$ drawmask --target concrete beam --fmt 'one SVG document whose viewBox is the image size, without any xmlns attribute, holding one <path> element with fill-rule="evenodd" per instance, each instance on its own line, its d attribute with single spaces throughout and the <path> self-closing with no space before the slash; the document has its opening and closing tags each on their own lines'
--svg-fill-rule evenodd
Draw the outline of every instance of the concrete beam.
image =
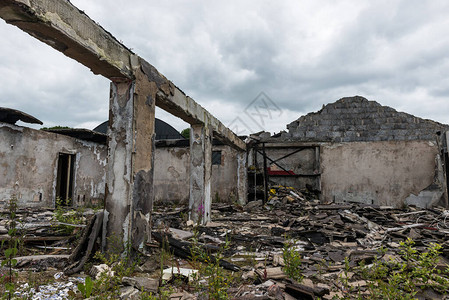
<svg viewBox="0 0 449 300">
<path fill-rule="evenodd" d="M 135 249 L 142 247 L 144 242 L 150 238 L 149 220 L 152 209 L 154 194 L 153 190 L 154 154 L 155 95 L 157 91 L 156 85 L 147 81 L 142 71 L 138 68 L 135 81 L 127 80 L 111 82 L 110 115 L 110 128 L 106 196 L 105 220 L 107 225 L 105 245 L 108 250 L 123 251 L 128 244 Z"/>
<path fill-rule="evenodd" d="M 0 5 L 0 17 L 10 24 L 14 25 L 69 57 L 74 59 L 92 70 L 93 74 L 100 74 L 110 79 L 117 77 L 134 78 L 130 60 L 135 55 L 111 35 L 68 1 L 22 0 L 1 0 Z"/>
<path fill-rule="evenodd" d="M 199 222 L 203 224 L 211 220 L 211 195 L 212 153 L 212 135 L 208 127 L 200 124 L 192 125 L 190 129 L 190 187 L 189 210 L 189 219 L 194 221 L 195 223 Z"/>
<path fill-rule="evenodd" d="M 162 91 L 157 94 L 157 106 L 178 117 L 190 124 L 208 124 L 208 127 L 213 131 L 214 135 L 225 143 L 239 150 L 246 150 L 246 144 L 234 133 L 193 99 L 185 95 L 183 91 L 173 85 L 173 86 L 169 94 Z"/>
<path fill-rule="evenodd" d="M 117 77 L 122 78 L 134 79 L 134 70 L 142 65 L 149 82 L 157 83 L 158 91 L 155 104 L 190 124 L 204 124 L 208 122 L 208 127 L 221 139 L 226 143 L 238 149 L 245 150 L 245 144 L 229 129 L 191 98 L 187 96 L 170 81 L 161 74 L 151 65 L 140 58 L 118 41 L 114 37 L 68 1 L 64 0 L 1 0 L 0 5 L 0 16 L 8 23 L 16 26 L 38 39 L 91 69 L 94 74 L 100 74 L 114 81 Z"/>
</svg>

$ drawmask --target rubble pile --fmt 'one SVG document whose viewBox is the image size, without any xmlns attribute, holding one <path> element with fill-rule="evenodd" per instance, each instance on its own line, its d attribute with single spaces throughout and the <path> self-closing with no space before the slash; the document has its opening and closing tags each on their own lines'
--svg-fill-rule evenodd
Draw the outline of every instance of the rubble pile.
<svg viewBox="0 0 449 300">
<path fill-rule="evenodd" d="M 355 294 L 367 296 L 370 283 L 357 272 L 361 265 L 371 268 L 376 261 L 403 262 L 403 242 L 412 239 L 417 253 L 425 253 L 434 242 L 441 246 L 439 257 L 432 263 L 437 270 L 445 272 L 449 262 L 449 212 L 443 208 L 421 209 L 412 206 L 402 209 L 358 203 L 323 203 L 316 199 L 316 194 L 305 189 L 300 191 L 288 187 L 274 186 L 269 190 L 270 196 L 266 204 L 261 200 L 249 202 L 246 206 L 215 202 L 212 207 L 212 221 L 200 226 L 188 220 L 188 207 L 156 207 L 152 215 L 153 234 L 139 263 L 130 277 L 124 277 L 119 288 L 122 299 L 140 299 L 143 290 L 149 293 L 161 293 L 161 288 L 169 295 L 169 299 L 204 299 L 204 294 L 209 278 L 200 272 L 198 263 L 213 265 L 217 263 L 232 280 L 227 288 L 227 293 L 231 299 L 349 299 Z M 50 271 L 55 280 L 32 290 L 22 279 L 16 294 L 23 296 L 33 294 L 35 299 L 46 299 L 51 294 L 54 299 L 64 299 L 78 292 L 75 282 L 83 282 L 87 275 L 98 281 L 102 273 L 114 275 L 109 266 L 94 263 L 89 272 L 84 268 L 72 276 L 58 276 L 70 262 L 70 257 L 77 250 L 68 242 L 73 236 L 64 235 L 50 211 L 32 212 L 27 211 L 20 214 L 20 226 L 26 249 L 30 255 L 18 258 L 16 268 L 24 273 Z M 297 268 L 301 278 L 293 278 L 288 274 L 284 253 L 287 247 L 300 254 Z M 419 299 L 445 299 L 444 291 L 424 288 L 415 296 Z M 196 258 L 197 263 L 192 263 L 192 251 L 196 247 L 211 255 Z M 7 229 L 6 222 L 3 218 L 0 222 L 0 234 L 6 239 Z M 163 248 L 167 248 L 170 259 L 164 260 Z M 86 220 L 94 220 L 92 212 L 86 212 Z"/>
<path fill-rule="evenodd" d="M 31 253 L 40 252 L 44 252 L 56 254 L 70 254 L 71 244 L 75 243 L 77 237 L 76 233 L 86 226 L 83 224 L 72 224 L 59 222 L 56 218 L 54 210 L 36 209 L 21 209 L 16 212 L 17 226 L 17 235 L 20 236 L 20 240 L 24 243 L 24 247 L 23 252 Z M 5 210 L 0 212 L 0 241 L 6 241 L 9 237 L 8 235 L 9 211 Z M 95 212 L 91 209 L 84 209 L 82 213 L 78 212 L 80 223 L 86 222 Z M 67 214 L 73 213 L 68 210 Z"/>
<path fill-rule="evenodd" d="M 215 204 L 212 213 L 212 222 L 194 229 L 200 231 L 199 239 L 206 244 L 219 247 L 225 243 L 225 239 L 229 239 L 231 247 L 226 252 L 226 260 L 239 266 L 244 284 L 232 295 L 237 299 L 264 299 L 295 299 L 287 297 L 297 297 L 331 299 L 335 296 L 344 297 L 349 285 L 357 288 L 362 293 L 367 290 L 368 283 L 352 272 L 348 278 L 345 286 L 340 282 L 346 268 L 354 269 L 361 264 L 370 265 L 375 259 L 388 260 L 400 260 L 401 243 L 411 238 L 418 252 L 425 252 L 433 242 L 441 245 L 439 261 L 434 262 L 440 270 L 445 270 L 449 262 L 449 211 L 439 207 L 431 209 L 420 209 L 413 207 L 401 209 L 357 203 L 330 203 L 324 204 L 314 198 L 314 194 L 285 187 L 275 187 L 270 190 L 270 198 L 265 205 L 262 200 L 249 202 L 245 207 Z M 284 262 L 282 256 L 284 244 L 294 242 L 294 247 L 301 255 L 301 272 L 305 278 L 300 282 L 291 281 L 283 271 Z M 170 227 L 180 224 L 179 220 L 173 223 L 173 213 L 170 218 L 164 219 L 164 213 L 160 211 L 156 222 Z M 443 295 L 436 293 L 435 298 L 426 298 L 431 291 L 425 291 L 427 296 L 421 299 L 441 299 Z M 186 225 L 177 228 L 192 232 L 192 228 Z"/>
</svg>

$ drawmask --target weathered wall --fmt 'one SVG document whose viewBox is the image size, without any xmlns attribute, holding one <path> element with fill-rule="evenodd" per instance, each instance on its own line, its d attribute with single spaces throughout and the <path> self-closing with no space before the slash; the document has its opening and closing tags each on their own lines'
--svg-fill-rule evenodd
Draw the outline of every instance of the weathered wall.
<svg viewBox="0 0 449 300">
<path fill-rule="evenodd" d="M 221 164 L 219 165 L 212 165 L 211 192 L 212 198 L 212 202 L 218 200 L 222 202 L 235 201 L 237 196 L 238 170 L 238 160 L 237 158 L 238 152 L 234 149 L 228 146 L 222 145 L 224 146 L 213 146 L 212 149 L 214 151 L 222 151 Z"/>
<path fill-rule="evenodd" d="M 169 202 L 180 203 L 188 203 L 189 199 L 189 170 L 190 152 L 189 147 L 178 147 L 157 147 L 155 153 L 154 189 L 155 191 L 155 201 L 159 203 Z M 213 151 L 222 150 L 222 161 L 221 165 L 212 165 L 211 194 L 213 203 L 217 197 L 222 201 L 235 200 L 237 189 L 237 151 L 228 146 L 213 146 Z"/>
<path fill-rule="evenodd" d="M 163 202 L 168 201 L 188 203 L 189 199 L 189 161 L 190 153 L 189 147 L 159 147 L 155 149 L 154 189 L 156 202 Z"/>
<path fill-rule="evenodd" d="M 58 157 L 60 153 L 76 154 L 75 171 L 75 184 L 73 192 L 74 205 L 81 205 L 96 202 L 104 197 L 105 182 L 106 146 L 74 139 L 66 136 L 3 123 L 0 124 L 0 203 L 6 201 L 14 194 L 18 199 L 19 205 L 29 207 L 54 207 Z"/>
<path fill-rule="evenodd" d="M 399 207 L 403 205 L 406 198 L 412 194 L 418 195 L 424 189 L 433 183 L 435 172 L 435 159 L 438 149 L 435 143 L 428 141 L 389 141 L 387 142 L 361 142 L 330 144 L 323 144 L 321 151 L 321 177 L 322 197 L 323 201 L 354 201 Z"/>
<path fill-rule="evenodd" d="M 36 207 L 54 207 L 58 156 L 60 152 L 76 154 L 75 170 L 74 205 L 78 206 L 102 201 L 104 197 L 107 147 L 103 145 L 75 139 L 67 136 L 4 123 L 0 123 L 0 205 L 14 194 L 19 198 L 19 204 L 23 206 Z M 189 197 L 189 168 L 190 152 L 189 147 L 181 147 L 157 147 L 155 153 L 154 189 L 155 195 L 155 200 L 159 202 L 188 203 Z M 212 150 L 222 150 L 222 165 L 212 165 L 212 198 L 214 202 L 217 197 L 222 201 L 235 200 L 237 188 L 237 151 L 229 146 L 221 146 L 215 145 Z"/>
</svg>

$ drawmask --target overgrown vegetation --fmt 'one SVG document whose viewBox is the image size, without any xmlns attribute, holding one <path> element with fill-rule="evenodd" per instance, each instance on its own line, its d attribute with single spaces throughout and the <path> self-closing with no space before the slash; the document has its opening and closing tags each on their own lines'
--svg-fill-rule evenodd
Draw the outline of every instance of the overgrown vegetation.
<svg viewBox="0 0 449 300">
<path fill-rule="evenodd" d="M 186 139 L 190 139 L 190 128 L 186 128 L 181 131 L 181 135 Z"/>
<path fill-rule="evenodd" d="M 39 129 L 42 130 L 50 130 L 57 129 L 55 130 L 60 129 L 73 129 L 73 128 L 66 126 L 53 126 L 51 127 L 43 127 Z"/>
<path fill-rule="evenodd" d="M 106 255 L 99 251 L 94 255 L 94 259 L 98 260 L 102 263 L 107 265 L 110 269 L 110 270 L 106 272 L 102 272 L 97 280 L 96 279 L 92 291 L 93 295 L 97 296 L 101 295 L 101 298 L 106 299 L 113 299 L 118 298 L 119 294 L 119 288 L 122 281 L 123 277 L 127 276 L 131 276 L 134 271 L 137 261 L 132 262 L 129 257 L 129 252 L 125 253 L 125 255 L 121 256 L 118 254 L 109 253 Z"/>
<path fill-rule="evenodd" d="M 57 197 L 55 201 L 56 203 L 56 207 L 54 211 L 54 216 L 55 220 L 64 224 L 59 224 L 58 227 L 64 234 L 69 235 L 73 234 L 77 228 L 70 225 L 79 225 L 84 223 L 83 210 L 82 208 L 74 209 L 71 208 L 67 209 L 67 205 L 71 202 L 71 199 L 64 200 L 58 197 Z"/>
<path fill-rule="evenodd" d="M 193 267 L 199 271 L 195 281 L 198 289 L 200 289 L 200 294 L 206 295 L 210 299 L 215 299 L 220 300 L 225 299 L 229 299 L 228 291 L 229 285 L 233 281 L 232 276 L 228 274 L 220 265 L 220 261 L 224 258 L 224 251 L 228 250 L 231 242 L 226 238 L 225 244 L 221 246 L 214 256 L 207 252 L 198 241 L 199 233 L 196 227 L 194 230 L 194 236 L 192 240 L 191 255 L 191 263 Z M 205 279 L 207 284 L 206 286 L 206 290 L 201 290 L 201 285 L 198 284 L 201 278 Z"/>
<path fill-rule="evenodd" d="M 15 258 L 19 250 L 20 238 L 17 226 L 18 225 L 17 212 L 17 199 L 14 195 L 8 200 L 7 211 L 7 216 L 8 236 L 6 248 L 4 252 L 5 259 L 1 262 L 1 267 L 6 267 L 8 271 L 4 274 L 0 274 L 0 282 L 4 288 L 3 293 L 2 299 L 10 299 L 13 297 L 16 286 L 15 287 L 15 282 L 17 274 L 13 269 L 17 264 L 17 260 Z M 2 250 L 5 245 L 5 240 L 2 240 Z"/>
<path fill-rule="evenodd" d="M 350 268 L 347 258 L 345 270 L 340 277 L 340 282 L 345 292 L 345 296 L 339 299 L 398 299 L 402 300 L 415 299 L 418 293 L 426 289 L 431 289 L 443 294 L 447 294 L 449 290 L 449 268 L 442 270 L 438 268 L 438 263 L 441 245 L 433 243 L 430 244 L 425 251 L 418 251 L 414 246 L 413 240 L 409 239 L 401 243 L 397 257 L 388 259 L 383 259 L 387 249 L 381 248 L 379 254 L 371 265 L 360 264 L 360 266 L 350 270 L 362 279 L 367 281 L 368 287 L 364 294 L 358 287 L 351 286 L 348 280 L 348 275 Z"/>
</svg>

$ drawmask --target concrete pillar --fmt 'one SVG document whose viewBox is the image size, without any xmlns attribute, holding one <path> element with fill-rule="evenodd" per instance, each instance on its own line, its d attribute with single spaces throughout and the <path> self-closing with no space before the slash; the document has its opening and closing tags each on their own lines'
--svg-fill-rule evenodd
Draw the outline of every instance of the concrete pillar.
<svg viewBox="0 0 449 300">
<path fill-rule="evenodd" d="M 146 79 L 139 68 L 136 72 L 136 81 L 125 80 L 112 82 L 110 96 L 109 145 L 104 225 L 103 238 L 105 249 L 117 252 L 121 252 L 130 246 L 134 249 L 140 248 L 149 237 L 150 231 L 149 221 L 154 197 L 153 185 L 155 103 L 155 90 L 152 83 Z"/>
<path fill-rule="evenodd" d="M 189 219 L 194 221 L 195 223 L 200 222 L 204 224 L 210 220 L 211 208 L 211 179 L 212 163 L 211 159 L 212 155 L 212 133 L 207 125 L 200 124 L 191 125 L 190 132 L 190 185 L 189 214 Z"/>
<path fill-rule="evenodd" d="M 239 151 L 237 155 L 238 164 L 237 171 L 237 200 L 240 205 L 245 205 L 247 202 L 247 192 L 248 187 L 247 168 L 247 160 L 248 154 L 247 152 Z"/>
</svg>

